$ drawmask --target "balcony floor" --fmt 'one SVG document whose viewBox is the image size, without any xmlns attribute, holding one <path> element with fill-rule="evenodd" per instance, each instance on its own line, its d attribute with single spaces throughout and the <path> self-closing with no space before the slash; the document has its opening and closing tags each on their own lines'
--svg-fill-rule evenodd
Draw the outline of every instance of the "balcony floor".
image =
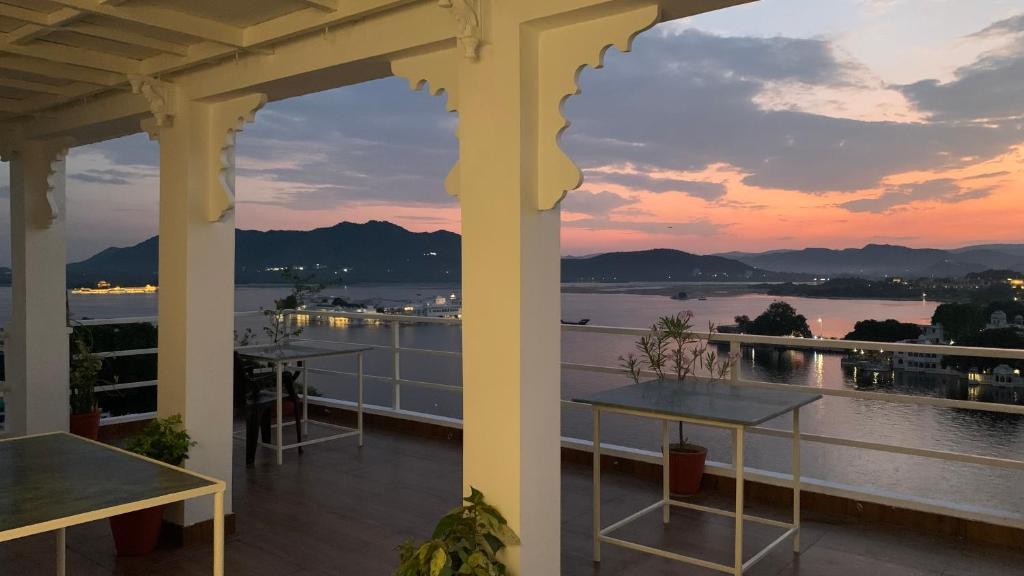
<svg viewBox="0 0 1024 576">
<path fill-rule="evenodd" d="M 454 443 L 370 429 L 362 452 L 349 440 L 309 447 L 303 456 L 288 451 L 283 467 L 272 466 L 269 450 L 258 454 L 256 468 L 242 467 L 241 443 L 236 443 L 234 508 L 238 531 L 226 540 L 226 573 L 232 575 L 389 575 L 396 563 L 395 547 L 406 538 L 427 536 L 435 521 L 456 504 L 460 488 L 460 447 Z M 796 557 L 783 544 L 747 573 L 756 575 L 889 576 L 940 575 L 1020 575 L 1024 554 L 998 548 L 963 544 L 953 539 L 909 533 L 905 530 L 853 524 L 835 519 L 815 517 L 805 518 L 801 556 Z M 591 472 L 588 466 L 563 464 L 563 575 L 711 575 L 715 572 L 608 545 L 603 548 L 604 562 L 596 569 L 591 561 Z M 105 521 L 69 529 L 68 573 L 74 576 L 122 575 L 209 575 L 210 545 L 161 550 L 142 558 L 117 559 Z M 712 561 L 729 563 L 732 552 L 732 519 L 676 509 L 671 526 L 664 530 L 656 512 L 618 534 L 650 544 L 678 543 L 672 550 L 703 555 Z M 53 537 L 45 535 L 0 544 L 0 575 L 53 575 Z M 659 485 L 633 477 L 608 472 L 603 479 L 605 525 L 658 499 Z M 782 532 L 775 528 L 746 524 L 747 556 Z"/>
</svg>

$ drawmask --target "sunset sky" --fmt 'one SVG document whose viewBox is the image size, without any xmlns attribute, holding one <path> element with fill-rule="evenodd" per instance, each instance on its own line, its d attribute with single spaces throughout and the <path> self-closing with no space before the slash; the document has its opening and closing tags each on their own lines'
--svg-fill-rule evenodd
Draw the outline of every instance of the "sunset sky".
<svg viewBox="0 0 1024 576">
<path fill-rule="evenodd" d="M 808 247 L 851 247 L 873 242 L 934 247 L 1024 241 L 1024 10 L 1020 0 L 764 0 L 758 3 L 663 25 L 638 37 L 631 55 L 610 51 L 604 69 L 583 72 L 581 93 L 564 106 L 572 125 L 561 142 L 585 172 L 585 184 L 563 202 L 563 253 L 586 254 L 611 250 L 669 247 L 700 253 Z M 239 138 L 237 227 L 307 229 L 349 220 L 387 219 L 414 230 L 459 229 L 459 207 L 443 190 L 442 180 L 456 157 L 455 116 L 444 113 L 443 99 L 409 91 L 405 81 L 390 79 L 269 104 Z M 138 135 L 75 149 L 69 155 L 68 208 L 70 260 L 82 259 L 109 245 L 130 245 L 157 233 L 157 145 Z M 7 229 L 7 202 L 0 202 L 0 225 Z M 7 235 L 1 235 L 0 260 L 8 260 Z M 0 165 L 0 182 L 7 183 L 7 165 Z"/>
</svg>

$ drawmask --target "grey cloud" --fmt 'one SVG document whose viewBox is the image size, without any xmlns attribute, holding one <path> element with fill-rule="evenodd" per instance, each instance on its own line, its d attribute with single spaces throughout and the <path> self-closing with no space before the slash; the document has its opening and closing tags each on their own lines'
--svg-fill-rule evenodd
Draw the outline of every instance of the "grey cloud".
<svg viewBox="0 0 1024 576">
<path fill-rule="evenodd" d="M 974 36 L 1009 36 L 1009 44 L 1006 48 L 987 54 L 975 62 L 956 70 L 954 80 L 944 83 L 931 79 L 898 87 L 919 109 L 930 114 L 933 120 L 958 122 L 1011 120 L 1024 118 L 1024 13 L 993 24 Z"/>
<path fill-rule="evenodd" d="M 92 171 L 83 172 L 69 173 L 66 178 L 76 180 L 83 182 L 114 185 L 128 185 L 133 182 L 123 177 L 96 173 Z"/>
<path fill-rule="evenodd" d="M 666 170 L 700 170 L 719 162 L 729 163 L 748 173 L 745 184 L 766 188 L 778 188 L 814 193 L 861 190 L 877 186 L 883 178 L 894 173 L 959 166 L 963 157 L 989 158 L 1005 152 L 1008 147 L 1024 140 L 1024 130 L 1013 122 L 990 127 L 933 123 L 899 123 L 850 120 L 797 111 L 762 110 L 753 100 L 773 81 L 793 81 L 822 85 L 841 85 L 855 82 L 855 70 L 837 59 L 826 40 L 757 39 L 718 37 L 692 30 L 675 37 L 652 34 L 639 36 L 630 55 L 609 52 L 604 70 L 586 70 L 581 78 L 582 94 L 567 101 L 564 108 L 573 125 L 564 137 L 564 147 L 585 169 L 628 162 L 641 171 Z M 625 146 L 608 143 L 607 138 L 636 145 Z M 1018 99 L 1016 105 L 1024 107 L 1024 99 Z"/>
<path fill-rule="evenodd" d="M 716 200 L 726 195 L 726 187 L 720 183 L 701 181 L 696 181 L 668 178 L 655 178 L 643 173 L 588 172 L 585 179 L 589 182 L 595 182 L 617 184 L 636 189 L 659 193 L 668 192 L 677 192 L 708 200 Z"/>
<path fill-rule="evenodd" d="M 946 203 L 956 203 L 988 196 L 994 189 L 984 188 L 965 190 L 955 181 L 951 179 L 937 179 L 918 183 L 902 185 L 886 191 L 878 197 L 859 199 L 839 204 L 839 207 L 852 212 L 884 213 L 898 207 L 902 207 L 920 201 L 936 201 Z"/>
<path fill-rule="evenodd" d="M 562 208 L 567 211 L 593 215 L 604 214 L 613 210 L 634 204 L 638 201 L 633 198 L 629 198 L 607 191 L 594 192 L 570 191 L 562 203 Z"/>
</svg>

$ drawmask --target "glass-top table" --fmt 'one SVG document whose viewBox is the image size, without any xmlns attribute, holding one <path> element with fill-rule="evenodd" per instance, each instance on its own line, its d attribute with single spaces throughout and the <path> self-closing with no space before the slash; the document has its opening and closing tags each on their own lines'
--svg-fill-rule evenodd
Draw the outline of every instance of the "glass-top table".
<svg viewBox="0 0 1024 576">
<path fill-rule="evenodd" d="M 260 444 L 275 450 L 277 465 L 283 464 L 283 451 L 290 449 L 296 449 L 313 444 L 350 437 L 357 437 L 359 446 L 363 446 L 363 392 L 364 388 L 363 353 L 373 350 L 372 346 L 318 342 L 314 345 L 303 341 L 288 340 L 279 343 L 235 348 L 239 355 L 252 360 L 272 365 L 275 373 L 275 402 L 276 419 L 273 444 Z M 309 361 L 355 354 L 357 366 L 357 384 L 356 425 L 354 429 L 308 418 L 308 384 L 307 373 Z M 290 364 L 300 368 L 302 388 L 301 417 L 302 434 L 307 434 L 309 423 L 336 430 L 333 434 L 286 444 L 283 440 L 283 369 Z"/>
<path fill-rule="evenodd" d="M 821 394 L 758 387 L 702 378 L 689 378 L 684 381 L 665 379 L 642 382 L 576 397 L 574 401 L 592 405 L 593 416 L 593 523 L 594 562 L 601 562 L 601 543 L 607 543 L 734 575 L 740 576 L 777 546 L 792 536 L 794 553 L 800 552 L 800 408 L 820 399 Z M 608 412 L 652 418 L 661 421 L 663 476 L 662 498 L 658 501 L 606 527 L 602 527 L 600 482 L 601 456 L 600 424 L 602 414 Z M 669 490 L 669 444 L 668 422 L 684 422 L 732 430 L 733 470 L 736 480 L 735 510 L 730 512 L 673 498 Z M 744 437 L 746 429 L 792 413 L 792 479 L 793 499 L 792 522 L 783 522 L 744 513 Z M 655 510 L 661 509 L 663 523 L 669 524 L 672 507 L 687 508 L 734 518 L 734 547 L 732 565 L 676 553 L 613 536 L 613 532 Z M 743 551 L 743 521 L 751 521 L 784 529 L 780 536 L 745 561 Z"/>
<path fill-rule="evenodd" d="M 223 575 L 224 514 L 223 509 L 224 482 L 94 441 L 60 432 L 0 441 L 0 542 L 52 531 L 57 535 L 57 575 L 65 574 L 65 531 L 67 527 L 161 505 L 209 495 L 214 496 L 214 556 L 213 575 Z"/>
</svg>

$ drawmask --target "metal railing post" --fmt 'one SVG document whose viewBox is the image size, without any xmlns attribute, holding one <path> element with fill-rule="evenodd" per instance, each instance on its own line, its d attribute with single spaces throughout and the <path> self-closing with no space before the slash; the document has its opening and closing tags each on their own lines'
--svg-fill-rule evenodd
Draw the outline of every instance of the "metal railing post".
<svg viewBox="0 0 1024 576">
<path fill-rule="evenodd" d="M 396 411 L 401 409 L 400 358 L 400 332 L 401 322 L 396 319 L 391 321 L 392 341 L 391 345 L 393 364 L 393 406 Z"/>
<path fill-rule="evenodd" d="M 730 343 L 730 357 L 733 362 L 730 367 L 730 379 L 734 381 L 740 380 L 741 364 L 742 346 L 740 340 L 732 340 Z"/>
</svg>

